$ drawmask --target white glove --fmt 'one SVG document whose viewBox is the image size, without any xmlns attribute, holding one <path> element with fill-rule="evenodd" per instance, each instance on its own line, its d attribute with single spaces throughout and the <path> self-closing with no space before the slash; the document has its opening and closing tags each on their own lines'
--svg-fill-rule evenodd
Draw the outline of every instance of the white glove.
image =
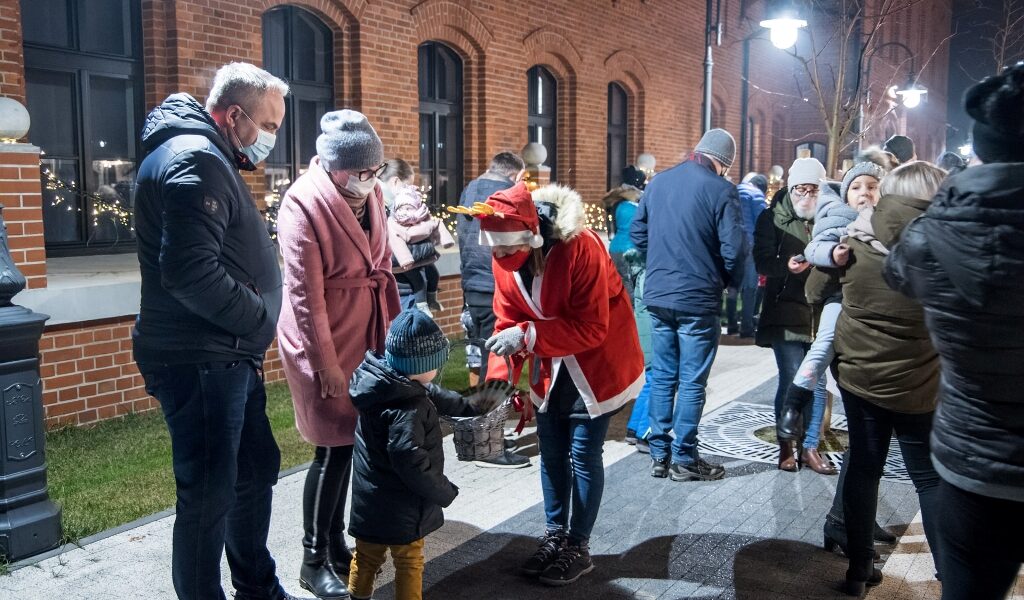
<svg viewBox="0 0 1024 600">
<path fill-rule="evenodd" d="M 525 332 L 518 326 L 512 326 L 494 335 L 485 342 L 485 347 L 491 352 L 499 356 L 510 356 L 524 349 L 525 347 Z"/>
</svg>

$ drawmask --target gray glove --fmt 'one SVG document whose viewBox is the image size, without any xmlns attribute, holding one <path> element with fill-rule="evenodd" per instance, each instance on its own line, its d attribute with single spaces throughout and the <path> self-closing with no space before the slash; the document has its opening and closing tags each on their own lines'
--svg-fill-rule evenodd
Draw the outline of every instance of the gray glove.
<svg viewBox="0 0 1024 600">
<path fill-rule="evenodd" d="M 512 326 L 494 335 L 485 342 L 485 347 L 491 352 L 499 356 L 510 356 L 524 349 L 525 347 L 525 332 L 518 326 Z"/>
</svg>

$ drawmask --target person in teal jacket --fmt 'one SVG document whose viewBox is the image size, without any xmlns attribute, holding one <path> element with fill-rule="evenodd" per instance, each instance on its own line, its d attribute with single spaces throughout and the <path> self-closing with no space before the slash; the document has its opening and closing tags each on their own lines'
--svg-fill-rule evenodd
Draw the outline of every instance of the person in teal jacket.
<svg viewBox="0 0 1024 600">
<path fill-rule="evenodd" d="M 634 299 L 634 286 L 637 266 L 631 266 L 624 256 L 627 252 L 635 247 L 630 238 L 630 228 L 646 183 L 647 174 L 633 165 L 623 168 L 621 185 L 609 191 L 602 200 L 609 217 L 608 229 L 610 241 L 609 250 L 617 270 L 621 277 L 632 302 Z"/>
</svg>

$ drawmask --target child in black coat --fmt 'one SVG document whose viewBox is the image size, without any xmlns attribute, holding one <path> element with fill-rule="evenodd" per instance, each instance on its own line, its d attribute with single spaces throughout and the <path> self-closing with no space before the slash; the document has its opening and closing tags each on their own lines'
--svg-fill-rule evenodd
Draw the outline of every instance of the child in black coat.
<svg viewBox="0 0 1024 600">
<path fill-rule="evenodd" d="M 359 413 L 353 463 L 352 502 L 349 532 L 357 540 L 349 578 L 349 590 L 353 600 L 367 599 L 372 594 L 375 576 L 390 549 L 395 567 L 395 600 L 418 600 L 422 597 L 423 553 L 424 537 L 443 525 L 442 507 L 450 506 L 459 490 L 443 473 L 444 459 L 438 413 L 454 416 L 475 416 L 476 410 L 458 394 L 429 383 L 448 359 L 449 343 L 434 321 L 416 308 L 401 312 L 393 322 L 386 338 L 384 358 L 369 352 L 352 377 L 349 394 Z"/>
</svg>

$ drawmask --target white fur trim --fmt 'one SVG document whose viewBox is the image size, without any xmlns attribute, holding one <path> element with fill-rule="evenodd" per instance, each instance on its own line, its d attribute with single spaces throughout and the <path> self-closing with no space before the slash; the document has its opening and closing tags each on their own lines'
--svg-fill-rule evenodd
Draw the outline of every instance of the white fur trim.
<svg viewBox="0 0 1024 600">
<path fill-rule="evenodd" d="M 554 236 L 560 240 L 570 240 L 586 229 L 586 219 L 583 201 L 580 195 L 574 189 L 556 184 L 550 184 L 531 192 L 534 202 L 547 202 L 555 205 L 558 210 L 554 225 Z"/>
<path fill-rule="evenodd" d="M 479 244 L 483 246 L 514 246 L 524 244 L 528 244 L 534 248 L 543 246 L 543 239 L 539 236 L 526 229 L 519 231 L 500 232 L 498 231 L 489 231 L 481 228 L 479 234 Z"/>
<path fill-rule="evenodd" d="M 525 337 L 525 345 L 527 350 L 532 353 L 534 351 L 534 347 L 536 340 L 536 328 L 534 322 L 530 321 L 527 323 L 527 327 Z"/>
<path fill-rule="evenodd" d="M 645 373 L 641 373 L 637 379 L 616 395 L 602 401 L 598 401 L 575 356 L 568 356 L 552 359 L 552 374 L 546 398 L 542 398 L 531 389 L 531 399 L 537 407 L 537 412 L 547 412 L 551 391 L 563 364 L 567 368 L 571 377 L 586 405 L 592 419 L 613 412 L 638 397 L 646 381 Z"/>
</svg>

